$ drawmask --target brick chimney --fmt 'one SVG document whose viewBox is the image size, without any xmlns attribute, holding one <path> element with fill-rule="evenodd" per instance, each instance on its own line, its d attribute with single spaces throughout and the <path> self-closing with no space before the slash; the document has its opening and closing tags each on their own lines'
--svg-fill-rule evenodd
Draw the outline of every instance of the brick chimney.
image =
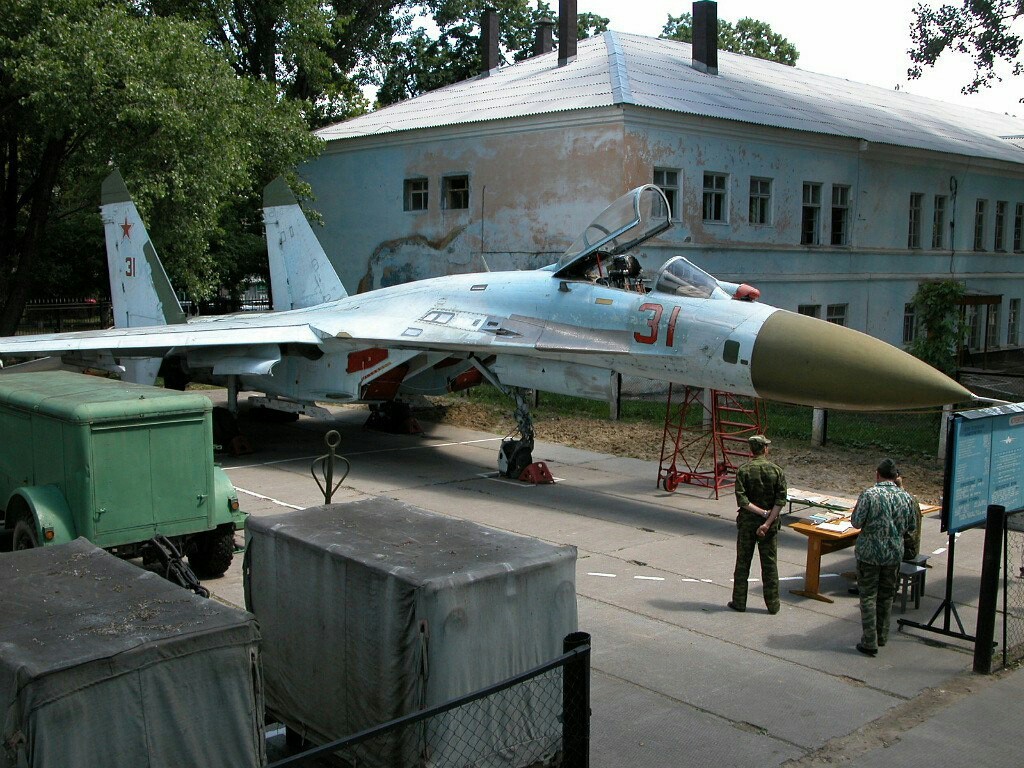
<svg viewBox="0 0 1024 768">
<path fill-rule="evenodd" d="M 532 56 L 536 56 L 544 54 L 554 50 L 553 35 L 553 30 L 555 22 L 548 20 L 544 20 L 537 23 L 535 31 L 535 38 L 532 51 Z"/>
<path fill-rule="evenodd" d="M 499 66 L 499 37 L 498 18 L 496 10 L 492 8 L 486 8 L 483 13 L 481 24 L 481 43 L 483 64 L 481 72 L 485 75 Z"/>
<path fill-rule="evenodd" d="M 577 0 L 559 0 L 559 17 L 558 21 L 559 31 L 559 66 L 564 66 L 576 60 L 577 50 L 578 26 L 577 17 Z"/>
<path fill-rule="evenodd" d="M 693 3 L 692 15 L 693 19 L 692 38 L 692 67 L 701 72 L 713 75 L 718 75 L 717 54 L 718 31 L 717 12 L 717 3 L 710 0 L 699 0 Z"/>
</svg>

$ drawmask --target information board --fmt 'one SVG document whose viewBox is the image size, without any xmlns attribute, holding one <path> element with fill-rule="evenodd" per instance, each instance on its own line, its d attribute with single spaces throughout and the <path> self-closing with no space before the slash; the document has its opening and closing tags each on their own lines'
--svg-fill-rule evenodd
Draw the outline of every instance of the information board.
<svg viewBox="0 0 1024 768">
<path fill-rule="evenodd" d="M 1000 505 L 1011 511 L 1024 508 L 1024 403 L 1015 403 L 955 414 L 950 425 L 942 511 L 942 530 L 954 533 L 984 523 L 989 505 Z"/>
</svg>

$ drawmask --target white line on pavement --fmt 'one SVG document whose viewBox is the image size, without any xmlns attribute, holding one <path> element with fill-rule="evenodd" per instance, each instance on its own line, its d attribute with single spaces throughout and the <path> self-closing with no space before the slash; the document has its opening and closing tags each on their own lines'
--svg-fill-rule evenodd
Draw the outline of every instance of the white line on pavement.
<svg viewBox="0 0 1024 768">
<path fill-rule="evenodd" d="M 235 486 L 235 490 L 244 494 L 285 507 L 296 510 L 303 510 L 305 507 L 293 505 L 264 495 Z"/>
<path fill-rule="evenodd" d="M 616 574 L 605 573 L 595 572 L 588 572 L 587 575 L 600 577 L 612 578 L 616 578 Z"/>
<path fill-rule="evenodd" d="M 640 576 L 635 576 L 632 578 L 639 580 L 663 581 L 666 579 L 662 577 Z"/>
</svg>

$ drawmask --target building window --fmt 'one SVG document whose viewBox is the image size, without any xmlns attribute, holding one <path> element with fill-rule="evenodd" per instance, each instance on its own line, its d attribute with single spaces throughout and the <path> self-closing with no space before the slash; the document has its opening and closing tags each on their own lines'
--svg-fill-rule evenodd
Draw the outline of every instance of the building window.
<svg viewBox="0 0 1024 768">
<path fill-rule="evenodd" d="M 799 314 L 820 319 L 821 313 L 821 305 L 807 305 L 799 305 L 797 310 Z"/>
<path fill-rule="evenodd" d="M 727 222 L 727 174 L 705 172 L 703 178 L 703 220 L 707 222 Z"/>
<path fill-rule="evenodd" d="M 934 200 L 932 243 L 932 249 L 943 249 L 945 241 L 946 217 L 946 196 L 942 195 L 935 195 Z"/>
<path fill-rule="evenodd" d="M 974 242 L 973 249 L 977 251 L 985 250 L 984 243 L 985 222 L 987 210 L 987 200 L 981 199 L 977 199 L 976 204 L 974 231 Z"/>
<path fill-rule="evenodd" d="M 967 337 L 967 347 L 971 350 L 976 350 L 980 348 L 980 319 L 977 305 L 970 305 L 966 307 L 966 326 L 968 330 Z"/>
<path fill-rule="evenodd" d="M 455 176 L 447 176 L 442 179 L 442 191 L 444 206 L 447 209 L 469 209 L 469 179 L 468 175 L 457 175 Z"/>
<path fill-rule="evenodd" d="M 821 184 L 804 182 L 803 187 L 803 201 L 801 231 L 801 245 L 818 245 L 820 241 L 820 218 L 821 196 Z"/>
<path fill-rule="evenodd" d="M 911 345 L 916 339 L 917 325 L 915 308 L 913 303 L 908 303 L 904 306 L 903 329 L 903 345 Z"/>
<path fill-rule="evenodd" d="M 1007 201 L 997 201 L 996 205 L 994 223 L 995 228 L 994 241 L 994 251 L 1005 251 L 1005 229 L 1008 207 Z"/>
<path fill-rule="evenodd" d="M 831 323 L 843 326 L 847 326 L 847 314 L 848 304 L 829 304 L 826 310 L 826 320 Z"/>
<path fill-rule="evenodd" d="M 843 185 L 832 185 L 831 237 L 831 244 L 840 246 L 849 245 L 849 205 L 850 187 Z"/>
<path fill-rule="evenodd" d="M 919 249 L 921 246 L 921 223 L 923 199 L 924 195 L 920 193 L 911 193 L 910 197 L 909 212 L 908 249 Z"/>
<path fill-rule="evenodd" d="M 404 211 L 420 211 L 427 210 L 428 206 L 428 180 L 425 178 L 413 178 L 404 180 Z"/>
<path fill-rule="evenodd" d="M 986 315 L 986 326 L 985 349 L 992 349 L 999 346 L 1000 314 L 1001 305 L 997 304 L 992 304 L 987 306 Z"/>
<path fill-rule="evenodd" d="M 749 223 L 753 225 L 769 225 L 771 221 L 771 180 L 766 178 L 752 178 L 750 179 L 749 206 Z"/>
<path fill-rule="evenodd" d="M 1024 229 L 1024 203 L 1016 203 L 1013 236 L 1013 250 L 1016 252 L 1022 252 L 1022 236 Z"/>
<path fill-rule="evenodd" d="M 663 191 L 669 204 L 671 218 L 675 220 L 679 220 L 679 213 L 677 205 L 679 198 L 679 171 L 674 169 L 654 168 L 653 177 L 653 183 Z"/>
<path fill-rule="evenodd" d="M 1022 301 L 1018 298 L 1010 299 L 1008 310 L 1007 337 L 1007 346 L 1019 346 L 1020 305 Z"/>
</svg>

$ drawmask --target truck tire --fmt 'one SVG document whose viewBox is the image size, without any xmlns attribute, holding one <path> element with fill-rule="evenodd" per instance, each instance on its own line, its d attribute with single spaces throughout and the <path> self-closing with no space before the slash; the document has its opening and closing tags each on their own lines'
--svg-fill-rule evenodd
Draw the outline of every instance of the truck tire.
<svg viewBox="0 0 1024 768">
<path fill-rule="evenodd" d="M 222 576 L 230 566 L 233 559 L 234 543 L 234 531 L 217 529 L 198 535 L 188 557 L 191 566 L 198 576 L 205 578 Z"/>
<path fill-rule="evenodd" d="M 31 521 L 23 517 L 19 517 L 16 521 L 13 531 L 12 548 L 15 551 L 31 549 L 39 546 L 39 544 L 35 528 Z"/>
</svg>

